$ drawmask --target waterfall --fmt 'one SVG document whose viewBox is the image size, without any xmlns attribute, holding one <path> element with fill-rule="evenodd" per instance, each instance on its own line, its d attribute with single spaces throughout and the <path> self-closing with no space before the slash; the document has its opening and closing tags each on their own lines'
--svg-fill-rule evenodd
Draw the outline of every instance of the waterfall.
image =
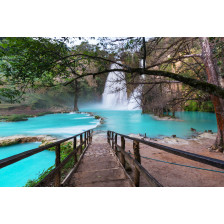
<svg viewBox="0 0 224 224">
<path fill-rule="evenodd" d="M 125 76 L 123 72 L 110 72 L 108 75 L 105 86 L 103 96 L 103 107 L 109 109 L 118 109 L 123 110 L 127 109 L 128 101 L 127 96 L 127 92 L 126 85 Z M 112 64 L 111 67 L 111 69 L 116 69 L 122 68 L 116 64 Z"/>
<path fill-rule="evenodd" d="M 125 74 L 122 72 L 110 72 L 108 75 L 105 86 L 102 98 L 103 108 L 107 109 L 122 110 L 140 110 L 141 108 L 141 97 L 143 85 L 140 85 L 135 88 L 129 99 L 128 100 L 127 93 Z M 116 69 L 122 68 L 116 64 L 111 64 L 111 69 Z M 144 80 L 145 76 L 146 75 L 141 75 L 141 80 Z M 140 66 L 142 67 L 143 61 L 142 59 L 140 62 Z"/>
</svg>

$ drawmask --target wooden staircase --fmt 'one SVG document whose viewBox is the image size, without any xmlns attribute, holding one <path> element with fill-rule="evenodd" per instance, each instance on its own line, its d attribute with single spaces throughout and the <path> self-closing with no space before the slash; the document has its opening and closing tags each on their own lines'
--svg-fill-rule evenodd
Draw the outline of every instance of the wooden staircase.
<svg viewBox="0 0 224 224">
<path fill-rule="evenodd" d="M 133 183 L 129 177 L 120 163 L 117 157 L 112 150 L 108 143 L 98 143 L 94 141 L 89 147 L 85 153 L 83 158 L 77 170 L 73 175 L 70 180 L 68 184 L 69 187 L 132 187 Z"/>
</svg>

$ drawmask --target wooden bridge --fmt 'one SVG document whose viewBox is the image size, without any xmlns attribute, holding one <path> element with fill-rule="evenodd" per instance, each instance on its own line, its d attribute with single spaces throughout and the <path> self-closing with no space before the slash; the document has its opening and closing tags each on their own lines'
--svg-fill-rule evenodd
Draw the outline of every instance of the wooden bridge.
<svg viewBox="0 0 224 224">
<path fill-rule="evenodd" d="M 162 184 L 157 181 L 141 164 L 141 160 L 139 143 L 143 144 L 183 157 L 219 168 L 224 169 L 224 161 L 172 148 L 155 143 L 131 137 L 110 131 L 107 132 L 107 143 L 104 137 L 101 141 L 93 138 L 93 130 L 89 130 L 77 135 L 55 142 L 51 144 L 34 149 L 0 160 L 0 169 L 23 159 L 53 147 L 55 147 L 56 158 L 55 162 L 55 166 L 48 175 L 39 182 L 36 186 L 75 187 L 136 187 L 140 186 L 140 175 L 147 181 L 148 186 L 157 187 L 162 187 Z M 73 150 L 66 158 L 62 160 L 61 155 L 61 145 L 69 141 L 73 141 Z M 127 139 L 133 141 L 133 155 L 128 152 L 125 148 L 125 142 Z M 131 170 L 134 172 L 127 172 Z"/>
</svg>

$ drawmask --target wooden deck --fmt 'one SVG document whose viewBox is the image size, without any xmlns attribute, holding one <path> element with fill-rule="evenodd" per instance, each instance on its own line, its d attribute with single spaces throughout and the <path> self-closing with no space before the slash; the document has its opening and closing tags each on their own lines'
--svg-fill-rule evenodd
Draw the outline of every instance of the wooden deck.
<svg viewBox="0 0 224 224">
<path fill-rule="evenodd" d="M 133 185 L 132 181 L 129 178 L 127 174 L 112 150 L 108 143 L 98 143 L 95 141 L 93 141 L 85 153 L 83 159 L 82 159 L 78 168 L 71 178 L 67 186 L 72 187 L 132 187 Z"/>
</svg>

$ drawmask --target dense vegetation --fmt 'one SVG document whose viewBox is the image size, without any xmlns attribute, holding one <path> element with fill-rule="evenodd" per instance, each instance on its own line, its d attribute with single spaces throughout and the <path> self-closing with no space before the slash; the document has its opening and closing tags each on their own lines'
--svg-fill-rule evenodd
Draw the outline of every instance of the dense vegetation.
<svg viewBox="0 0 224 224">
<path fill-rule="evenodd" d="M 193 111 L 208 112 L 214 112 L 214 107 L 211 101 L 201 102 L 200 105 L 197 101 L 189 100 L 191 101 L 187 101 L 186 104 L 185 108 L 183 109 L 186 111 Z"/>
</svg>

